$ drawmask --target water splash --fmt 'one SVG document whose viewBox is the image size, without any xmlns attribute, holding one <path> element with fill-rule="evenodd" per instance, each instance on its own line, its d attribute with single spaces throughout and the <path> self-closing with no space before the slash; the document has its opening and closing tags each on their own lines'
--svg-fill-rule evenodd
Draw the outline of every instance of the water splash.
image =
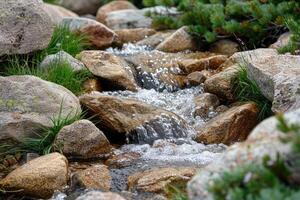
<svg viewBox="0 0 300 200">
<path fill-rule="evenodd" d="M 118 56 L 126 56 L 133 55 L 141 53 L 147 53 L 153 50 L 154 49 L 146 45 L 138 45 L 131 43 L 127 43 L 126 45 L 125 43 L 121 49 L 117 48 L 113 48 L 111 47 L 105 50 L 108 52 L 114 54 Z"/>
</svg>

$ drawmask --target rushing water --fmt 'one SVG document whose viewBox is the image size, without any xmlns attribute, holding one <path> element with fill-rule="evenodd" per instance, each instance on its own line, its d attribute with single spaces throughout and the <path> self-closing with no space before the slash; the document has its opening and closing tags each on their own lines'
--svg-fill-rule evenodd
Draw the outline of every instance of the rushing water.
<svg viewBox="0 0 300 200">
<path fill-rule="evenodd" d="M 188 134 L 179 134 L 181 138 L 176 137 L 172 138 L 174 130 L 170 131 L 169 121 L 162 118 L 154 123 L 160 123 L 165 135 L 170 134 L 171 138 L 163 140 L 161 135 L 155 135 L 155 130 L 152 130 L 153 134 L 150 136 L 149 132 L 154 128 L 150 125 L 137 128 L 139 140 L 145 140 L 149 139 L 154 140 L 153 144 L 126 144 L 114 151 L 115 156 L 125 153 L 135 153 L 141 156 L 129 165 L 120 169 L 121 168 L 111 168 L 111 174 L 113 182 L 112 191 L 117 192 L 126 190 L 127 177 L 132 173 L 158 166 L 188 166 L 199 167 L 207 165 L 220 156 L 222 152 L 226 149 L 226 145 L 206 145 L 198 143 L 192 140 L 193 137 L 196 133 L 195 129 L 200 128 L 212 117 L 217 114 L 212 110 L 208 118 L 195 117 L 194 113 L 196 106 L 194 102 L 194 97 L 204 92 L 203 86 L 201 86 L 183 89 L 171 90 L 161 83 L 157 78 L 157 74 L 162 73 L 168 73 L 168 70 L 179 70 L 175 68 L 166 69 L 158 67 L 152 74 L 145 76 L 139 76 L 141 82 L 150 81 L 154 83 L 150 88 L 140 88 L 137 92 L 125 91 L 117 91 L 103 92 L 103 94 L 115 96 L 123 98 L 129 98 L 138 100 L 146 103 L 172 112 L 179 116 L 185 121 L 189 128 Z M 131 56 L 138 54 L 144 54 L 153 53 L 152 49 L 146 46 L 139 46 L 131 44 L 125 44 L 122 49 L 117 49 L 109 48 L 107 51 L 116 55 L 124 57 Z M 52 199 L 61 200 L 65 199 L 65 194 L 59 193 Z M 149 62 L 159 66 L 162 61 L 153 59 Z M 180 132 L 182 127 L 176 127 L 175 132 Z M 171 59 L 166 55 L 165 59 Z M 164 53 L 155 51 L 157 53 L 162 54 Z"/>
</svg>

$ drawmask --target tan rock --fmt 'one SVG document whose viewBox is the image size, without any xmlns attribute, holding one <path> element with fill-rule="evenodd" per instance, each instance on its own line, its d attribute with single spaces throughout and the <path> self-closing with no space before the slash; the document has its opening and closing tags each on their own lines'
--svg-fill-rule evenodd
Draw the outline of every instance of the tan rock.
<svg viewBox="0 0 300 200">
<path fill-rule="evenodd" d="M 205 75 L 199 71 L 194 72 L 191 73 L 187 76 L 186 76 L 185 80 L 184 80 L 187 85 L 196 86 L 197 86 L 204 82 L 206 79 Z"/>
<path fill-rule="evenodd" d="M 220 98 L 230 101 L 233 101 L 235 97 L 234 96 L 234 92 L 235 82 L 238 74 L 238 70 L 240 69 L 238 65 L 234 65 L 230 67 L 229 67 L 223 71 L 216 74 L 207 79 L 204 83 L 204 86 L 205 92 L 211 93 L 216 95 Z"/>
<path fill-rule="evenodd" d="M 104 24 L 105 24 L 105 21 L 108 14 L 113 11 L 128 9 L 137 9 L 133 4 L 128 1 L 120 0 L 114 0 L 116 1 L 111 1 L 111 2 L 106 4 L 98 9 L 97 16 L 96 15 L 97 21 L 98 21 Z"/>
<path fill-rule="evenodd" d="M 211 108 L 215 108 L 220 105 L 220 102 L 217 96 L 213 94 L 208 93 L 204 93 L 195 97 L 194 100 L 196 106 L 194 114 L 196 116 L 200 116 L 203 118 L 208 117 L 208 114 Z"/>
<path fill-rule="evenodd" d="M 153 29 L 147 28 L 136 28 L 134 29 L 124 29 L 116 30 L 115 32 L 118 36 L 118 40 L 115 42 L 119 44 L 130 43 L 135 43 L 156 33 L 157 32 Z"/>
<path fill-rule="evenodd" d="M 156 47 L 156 49 L 161 51 L 168 52 L 178 52 L 186 50 L 196 50 L 197 48 L 197 46 L 191 35 L 187 32 L 187 27 L 183 27 L 179 29 L 170 36 L 167 38 Z"/>
<path fill-rule="evenodd" d="M 171 36 L 172 33 L 174 33 L 174 31 L 165 31 L 163 32 L 158 32 L 153 35 L 150 36 L 136 43 L 138 45 L 144 45 L 154 48 L 156 47 L 163 41 L 168 37 Z"/>
<path fill-rule="evenodd" d="M 94 20 L 86 18 L 70 17 L 66 17 L 62 20 L 61 25 L 65 25 L 69 26 L 72 31 L 81 33 L 87 36 L 89 42 L 99 48 L 102 48 L 109 47 L 113 42 L 117 36 L 116 33 L 104 25 Z"/>
<path fill-rule="evenodd" d="M 191 59 L 181 60 L 183 61 L 179 62 L 179 66 L 183 71 L 187 73 L 191 73 L 197 71 L 199 71 L 207 69 L 211 69 L 216 70 L 222 64 L 227 60 L 227 56 L 223 55 L 215 55 L 217 56 L 212 56 L 207 58 L 199 59 Z"/>
<path fill-rule="evenodd" d="M 218 54 L 226 55 L 230 56 L 239 51 L 239 44 L 230 40 L 224 39 L 222 40 L 220 40 L 212 44 L 209 50 L 211 52 Z"/>
<path fill-rule="evenodd" d="M 85 107 L 89 109 L 91 113 L 96 115 L 99 120 L 98 126 L 100 126 L 102 130 L 106 130 L 110 135 L 117 134 L 119 139 L 125 136 L 125 135 L 135 142 L 146 143 L 144 142 L 150 143 L 159 138 L 182 137 L 187 134 L 187 125 L 182 119 L 173 113 L 142 102 L 134 99 L 111 96 L 99 93 L 95 93 L 91 94 L 86 94 L 80 97 L 81 104 Z M 163 119 L 163 123 L 159 122 Z M 168 129 L 166 126 L 168 123 Z M 136 137 L 140 135 L 140 137 Z"/>
<path fill-rule="evenodd" d="M 0 188 L 9 191 L 21 190 L 22 195 L 38 198 L 50 198 L 55 190 L 63 190 L 63 187 L 67 185 L 68 175 L 68 162 L 66 158 L 62 155 L 57 153 L 53 153 L 34 159 L 27 163 L 8 174 L 4 179 L 0 181 Z"/>
<path fill-rule="evenodd" d="M 107 165 L 112 168 L 122 168 L 127 167 L 131 165 L 140 158 L 141 154 L 140 154 L 136 152 L 127 152 L 116 155 L 112 155 L 105 163 Z"/>
<path fill-rule="evenodd" d="M 126 200 L 118 194 L 110 192 L 91 191 L 87 192 L 87 193 L 82 195 L 75 199 L 78 200 Z"/>
<path fill-rule="evenodd" d="M 80 17 L 77 14 L 63 7 L 56 5 L 45 3 L 43 5 L 44 9 L 50 17 L 53 22 L 55 25 L 59 25 L 61 21 L 62 21 L 64 17 Z"/>
<path fill-rule="evenodd" d="M 138 86 L 137 85 L 134 78 L 130 68 L 126 62 L 121 58 L 107 52 L 101 51 L 82 51 L 78 57 L 93 74 L 98 77 L 111 82 L 118 87 L 129 90 L 136 91 Z"/>
<path fill-rule="evenodd" d="M 111 187 L 111 178 L 109 170 L 108 170 L 107 166 L 103 165 L 94 165 L 86 169 L 75 173 L 72 177 L 72 181 L 74 185 L 88 189 L 99 189 L 103 191 L 109 191 Z"/>
<path fill-rule="evenodd" d="M 288 45 L 289 42 L 291 38 L 292 34 L 289 32 L 282 34 L 274 44 L 271 44 L 269 48 L 278 49 L 283 47 L 287 45 Z"/>
<path fill-rule="evenodd" d="M 132 175 L 128 177 L 128 186 L 130 190 L 136 189 L 139 191 L 148 192 L 159 193 L 164 192 L 167 186 L 168 186 L 174 183 L 182 182 L 186 182 L 191 179 L 192 176 L 194 176 L 197 170 L 194 168 L 183 167 L 181 168 L 173 168 L 170 167 L 166 168 L 156 168 L 142 172 L 139 172 Z"/>
<path fill-rule="evenodd" d="M 110 144 L 103 132 L 98 129 L 93 123 L 87 120 L 80 120 L 75 122 L 70 125 L 63 127 L 59 132 L 57 136 L 54 144 L 57 149 L 63 152 L 63 154 L 71 158 L 75 158 L 86 159 L 100 157 L 106 154 L 110 153 L 111 149 Z"/>
<path fill-rule="evenodd" d="M 239 142 L 244 141 L 252 130 L 258 123 L 257 117 L 258 118 L 259 109 L 257 107 L 254 103 L 248 103 L 240 106 L 235 106 L 231 108 L 225 112 L 212 119 L 199 130 L 195 139 L 198 142 L 202 142 L 206 144 L 221 143 L 229 145 L 235 142 Z"/>
</svg>

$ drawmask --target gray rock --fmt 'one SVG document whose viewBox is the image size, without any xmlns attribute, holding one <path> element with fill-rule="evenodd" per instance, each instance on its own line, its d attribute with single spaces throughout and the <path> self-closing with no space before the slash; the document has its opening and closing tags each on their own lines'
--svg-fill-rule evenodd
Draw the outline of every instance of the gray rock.
<svg viewBox="0 0 300 200">
<path fill-rule="evenodd" d="M 81 112 L 81 108 L 77 97 L 68 90 L 61 86 L 54 83 L 48 82 L 33 76 L 11 76 L 7 77 L 0 77 L 0 141 L 2 140 L 11 139 L 19 141 L 25 137 L 32 136 L 39 132 L 44 127 L 48 127 L 52 126 L 51 118 L 57 117 L 60 113 L 61 117 L 73 116 L 76 114 Z"/>
<path fill-rule="evenodd" d="M 77 14 L 71 11 L 66 9 L 66 8 L 56 5 L 44 3 L 43 6 L 44 9 L 50 17 L 54 24 L 57 25 L 62 21 L 64 17 L 80 17 Z"/>
<path fill-rule="evenodd" d="M 100 157 L 110 152 L 111 148 L 109 142 L 103 132 L 98 129 L 93 123 L 87 120 L 80 120 L 70 125 L 66 126 L 60 130 L 55 141 L 55 147 L 62 151 L 64 155 L 73 158 L 87 159 L 91 158 Z"/>
<path fill-rule="evenodd" d="M 274 44 L 271 44 L 269 48 L 279 49 L 280 48 L 284 47 L 284 46 L 288 45 L 288 44 L 290 41 L 292 34 L 293 33 L 287 32 L 283 34 L 282 34 Z"/>
<path fill-rule="evenodd" d="M 143 45 L 149 46 L 153 48 L 154 48 L 158 45 L 173 33 L 173 31 L 167 31 L 165 32 L 157 32 L 157 33 L 146 38 L 136 43 L 138 45 L 144 46 Z"/>
<path fill-rule="evenodd" d="M 86 68 L 83 63 L 78 60 L 74 58 L 69 54 L 64 51 L 63 51 L 58 52 L 58 53 L 46 56 L 44 60 L 41 62 L 40 67 L 41 68 L 46 69 L 56 64 L 57 63 L 65 62 L 69 64 L 70 66 L 74 71 L 78 71 L 86 69 Z"/>
<path fill-rule="evenodd" d="M 73 11 L 78 14 L 82 15 L 87 14 L 96 14 L 96 13 L 98 9 L 101 5 L 102 2 L 99 0 L 60 0 L 60 4 L 64 7 Z"/>
<path fill-rule="evenodd" d="M 88 193 L 82 195 L 75 199 L 78 200 L 125 200 L 124 198 L 119 195 L 115 193 L 109 192 L 92 191 L 91 191 L 87 192 Z"/>
<path fill-rule="evenodd" d="M 260 123 L 251 133 L 246 141 L 242 143 L 238 143 L 229 147 L 223 154 L 221 157 L 211 164 L 202 169 L 199 174 L 194 177 L 188 184 L 188 192 L 190 200 L 212 200 L 213 198 L 207 190 L 207 186 L 210 184 L 213 179 L 218 177 L 225 171 L 231 170 L 238 166 L 246 164 L 255 163 L 261 163 L 262 159 L 265 155 L 269 155 L 272 161 L 276 159 L 278 153 L 284 156 L 290 152 L 291 148 L 289 144 L 283 143 L 281 139 L 283 135 L 277 128 L 278 120 L 274 117 L 272 117 Z M 290 123 L 300 124 L 300 109 L 288 113 L 284 114 L 285 119 Z"/>
<path fill-rule="evenodd" d="M 43 5 L 42 1 L 38 0 L 1 0 L 0 5 L 0 11 L 1 15 L 0 20 L 0 56 L 6 54 L 24 54 L 39 50 L 46 48 L 51 38 L 54 27 L 51 19 L 47 13 L 43 9 Z"/>
</svg>

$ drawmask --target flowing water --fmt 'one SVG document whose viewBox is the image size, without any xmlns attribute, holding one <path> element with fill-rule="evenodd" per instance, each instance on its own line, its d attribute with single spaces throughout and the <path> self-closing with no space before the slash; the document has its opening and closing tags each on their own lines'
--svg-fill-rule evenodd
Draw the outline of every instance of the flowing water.
<svg viewBox="0 0 300 200">
<path fill-rule="evenodd" d="M 146 141 L 145 143 L 137 144 L 126 144 L 114 151 L 114 155 L 121 155 L 125 153 L 135 153 L 141 156 L 123 168 L 114 168 L 110 169 L 113 182 L 111 191 L 118 192 L 126 190 L 127 176 L 135 172 L 155 167 L 174 166 L 186 166 L 201 167 L 207 165 L 220 156 L 222 152 L 226 149 L 226 145 L 206 145 L 198 143 L 192 140 L 193 137 L 196 133 L 195 128 L 201 128 L 208 120 L 216 115 L 212 109 L 207 118 L 195 117 L 194 112 L 196 107 L 193 100 L 194 97 L 204 92 L 203 86 L 194 87 L 183 89 L 178 89 L 160 82 L 156 77 L 160 73 L 168 73 L 168 70 L 159 67 L 152 73 L 148 73 L 147 76 L 139 76 L 140 82 L 152 82 L 151 87 L 141 88 L 137 92 L 125 91 L 104 92 L 104 94 L 125 98 L 132 98 L 169 111 L 174 113 L 181 117 L 188 125 L 188 131 L 183 134 L 178 134 L 180 137 L 174 137 L 170 131 L 170 122 L 161 117 L 157 122 L 162 127 L 165 135 L 172 135 L 166 139 L 161 139 L 161 136 L 154 131 L 150 123 L 149 127 L 144 126 L 137 129 L 138 141 Z M 143 54 L 154 53 L 149 47 L 143 46 L 138 46 L 131 44 L 125 44 L 121 50 L 110 48 L 107 51 L 116 55 L 124 57 L 131 56 L 138 54 Z M 65 195 L 60 193 L 52 199 L 58 200 L 65 199 Z M 151 62 L 158 65 L 161 61 L 154 58 Z M 182 131 L 180 126 L 174 131 Z M 174 71 L 181 72 L 176 68 L 170 69 Z M 154 141 L 147 144 L 147 140 Z M 164 54 L 161 51 L 156 53 Z M 151 129 L 153 133 L 150 136 Z M 165 59 L 169 59 L 167 55 Z"/>
</svg>

